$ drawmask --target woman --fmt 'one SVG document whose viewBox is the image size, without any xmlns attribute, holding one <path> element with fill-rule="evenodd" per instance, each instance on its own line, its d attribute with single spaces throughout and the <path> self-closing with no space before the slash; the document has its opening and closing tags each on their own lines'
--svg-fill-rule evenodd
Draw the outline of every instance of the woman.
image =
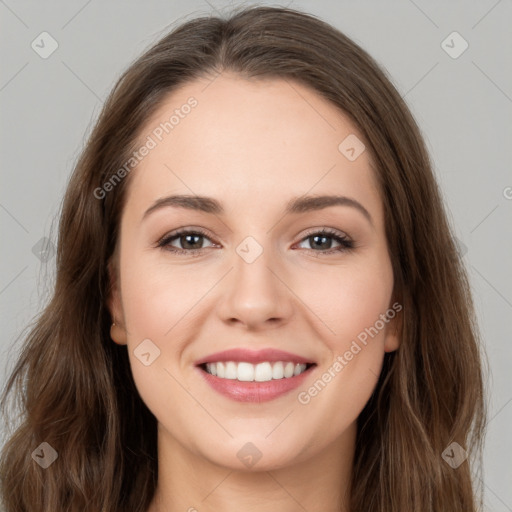
<svg viewBox="0 0 512 512">
<path fill-rule="evenodd" d="M 311 15 L 285 8 L 255 7 L 235 12 L 229 19 L 201 18 L 184 23 L 146 52 L 124 73 L 109 97 L 68 185 L 60 221 L 54 296 L 29 335 L 4 394 L 4 407 L 10 390 L 23 397 L 24 418 L 2 451 L 2 491 L 5 511 L 228 511 L 235 510 L 382 511 L 475 511 L 480 503 L 470 475 L 481 449 L 485 413 L 479 340 L 468 286 L 420 132 L 405 103 L 373 59 L 343 34 Z"/>
</svg>

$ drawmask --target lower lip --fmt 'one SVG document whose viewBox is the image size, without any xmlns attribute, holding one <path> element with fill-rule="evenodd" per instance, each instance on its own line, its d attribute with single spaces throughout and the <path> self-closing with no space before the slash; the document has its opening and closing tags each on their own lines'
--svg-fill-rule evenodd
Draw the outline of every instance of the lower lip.
<svg viewBox="0 0 512 512">
<path fill-rule="evenodd" d="M 316 365 L 313 365 L 305 371 L 297 376 L 279 379 L 263 382 L 245 382 L 234 379 L 226 379 L 220 378 L 208 373 L 200 367 L 196 367 L 206 381 L 214 390 L 227 397 L 235 401 L 242 402 L 251 402 L 256 403 L 269 401 L 277 398 L 299 387 L 309 375 Z"/>
</svg>

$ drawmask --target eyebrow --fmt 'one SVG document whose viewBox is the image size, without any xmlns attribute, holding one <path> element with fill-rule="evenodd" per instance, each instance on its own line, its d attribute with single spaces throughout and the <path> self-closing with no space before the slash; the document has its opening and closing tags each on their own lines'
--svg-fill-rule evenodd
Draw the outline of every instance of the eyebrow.
<svg viewBox="0 0 512 512">
<path fill-rule="evenodd" d="M 365 207 L 355 199 L 344 196 L 336 195 L 319 195 L 315 196 L 302 196 L 291 199 L 287 204 L 285 211 L 286 214 L 295 214 L 318 210 L 334 206 L 348 206 L 356 209 L 365 216 L 369 223 L 373 225 L 373 221 L 371 215 Z M 223 207 L 220 202 L 213 198 L 209 197 L 193 195 L 173 195 L 156 200 L 144 213 L 142 220 L 148 217 L 152 212 L 165 207 L 175 207 L 199 211 L 211 214 L 220 215 L 225 212 Z"/>
</svg>

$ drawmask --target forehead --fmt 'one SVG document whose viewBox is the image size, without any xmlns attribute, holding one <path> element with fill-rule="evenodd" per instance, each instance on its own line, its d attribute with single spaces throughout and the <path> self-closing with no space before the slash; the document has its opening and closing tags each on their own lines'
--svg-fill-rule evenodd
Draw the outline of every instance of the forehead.
<svg viewBox="0 0 512 512">
<path fill-rule="evenodd" d="M 285 79 L 248 80 L 232 73 L 222 73 L 216 77 L 200 79 L 187 83 L 167 96 L 141 130 L 139 136 L 139 146 L 150 140 L 152 147 L 132 172 L 129 197 L 142 205 L 166 194 L 175 193 L 238 197 L 242 201 L 249 197 L 264 198 L 271 205 L 273 198 L 282 206 L 282 198 L 307 194 L 321 194 L 335 191 L 348 195 L 358 196 L 360 200 L 378 201 L 377 189 L 369 151 L 364 151 L 355 159 L 349 159 L 344 152 L 348 146 L 353 146 L 357 152 L 362 151 L 363 137 L 357 127 L 344 113 L 307 86 Z"/>
</svg>

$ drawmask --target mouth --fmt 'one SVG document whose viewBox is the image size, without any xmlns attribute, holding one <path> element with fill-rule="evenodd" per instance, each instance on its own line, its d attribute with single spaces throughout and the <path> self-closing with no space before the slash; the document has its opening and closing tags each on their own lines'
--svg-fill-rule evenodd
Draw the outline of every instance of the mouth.
<svg viewBox="0 0 512 512">
<path fill-rule="evenodd" d="M 205 363 L 198 365 L 201 370 L 220 379 L 231 380 L 236 380 L 240 382 L 267 382 L 284 379 L 289 379 L 303 374 L 316 365 L 316 363 L 295 363 L 291 361 L 280 361 L 274 362 L 266 361 L 255 364 L 244 361 L 239 362 L 231 361 L 220 361 L 218 362 Z"/>
<path fill-rule="evenodd" d="M 255 352 L 243 349 L 233 349 L 208 356 L 196 362 L 195 366 L 203 380 L 216 392 L 232 400 L 239 402 L 264 402 L 275 399 L 292 391 L 305 382 L 317 366 L 315 362 L 309 361 L 305 358 L 291 353 L 270 349 L 266 349 Z"/>
</svg>

